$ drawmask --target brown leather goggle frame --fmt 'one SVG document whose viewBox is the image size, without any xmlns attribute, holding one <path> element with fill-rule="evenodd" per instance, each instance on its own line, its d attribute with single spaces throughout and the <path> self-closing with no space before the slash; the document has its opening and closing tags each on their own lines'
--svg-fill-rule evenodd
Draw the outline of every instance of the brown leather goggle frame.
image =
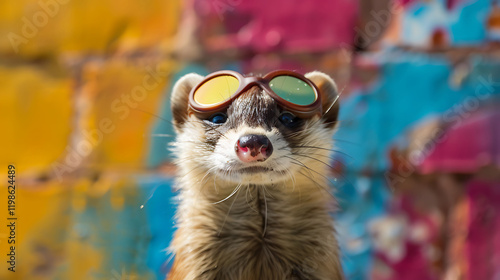
<svg viewBox="0 0 500 280">
<path fill-rule="evenodd" d="M 271 72 L 262 77 L 258 76 L 244 76 L 237 72 L 228 70 L 213 72 L 206 77 L 196 86 L 192 89 L 189 95 L 189 111 L 197 116 L 201 118 L 207 118 L 217 112 L 220 112 L 228 108 L 232 102 L 242 93 L 254 86 L 258 86 L 270 96 L 277 101 L 280 106 L 285 110 L 290 112 L 301 118 L 307 118 L 317 114 L 322 115 L 321 97 L 315 84 L 303 75 L 289 70 L 279 70 Z M 303 81 L 313 88 L 316 98 L 314 102 L 308 105 L 298 105 L 284 99 L 279 96 L 270 88 L 269 83 L 271 80 L 278 76 L 291 76 L 299 79 Z M 195 100 L 194 96 L 197 90 L 206 82 L 216 77 L 226 75 L 228 75 L 236 78 L 239 82 L 238 89 L 225 101 L 209 106 L 198 104 Z"/>
</svg>

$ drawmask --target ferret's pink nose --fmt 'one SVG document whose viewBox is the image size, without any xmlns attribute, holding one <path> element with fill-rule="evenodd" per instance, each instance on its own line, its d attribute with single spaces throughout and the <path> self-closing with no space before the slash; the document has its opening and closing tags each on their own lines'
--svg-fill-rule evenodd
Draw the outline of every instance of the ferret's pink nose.
<svg viewBox="0 0 500 280">
<path fill-rule="evenodd" d="M 257 135 L 251 134 L 240 137 L 235 146 L 235 150 L 238 157 L 241 161 L 245 162 L 264 161 L 269 158 L 273 151 L 273 147 L 270 141 L 266 136 L 262 135 Z"/>
</svg>

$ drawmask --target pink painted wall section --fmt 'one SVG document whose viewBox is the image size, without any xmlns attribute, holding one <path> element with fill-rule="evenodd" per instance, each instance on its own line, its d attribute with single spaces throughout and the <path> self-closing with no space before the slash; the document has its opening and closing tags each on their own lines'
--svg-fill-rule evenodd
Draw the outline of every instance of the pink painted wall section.
<svg viewBox="0 0 500 280">
<path fill-rule="evenodd" d="M 287 0 L 271 1 L 260 0 L 254 1 L 244 1 L 240 0 L 228 1 L 212 0 L 208 1 L 196 0 L 195 7 L 199 16 L 213 22 L 219 22 L 226 30 L 227 35 L 232 38 L 228 41 L 222 41 L 229 45 L 219 47 L 232 47 L 236 48 L 243 47 L 255 51 L 263 52 L 279 50 L 286 51 L 323 51 L 346 45 L 352 45 L 355 32 L 354 28 L 358 11 L 358 2 L 349 0 L 331 1 L 323 1 L 319 0 L 307 1 Z"/>
<path fill-rule="evenodd" d="M 469 218 L 468 233 L 466 241 L 466 253 L 468 261 L 467 279 L 497 279 L 500 275 L 500 204 L 497 202 L 500 201 L 500 183 L 490 183 L 479 181 L 471 181 L 468 185 L 467 194 L 467 198 L 469 205 Z"/>
<path fill-rule="evenodd" d="M 407 194 L 399 197 L 395 197 L 392 202 L 391 211 L 387 216 L 378 219 L 372 224 L 371 228 L 375 243 L 375 257 L 378 263 L 377 268 L 372 271 L 372 279 L 377 280 L 435 280 L 439 279 L 439 275 L 433 266 L 432 256 L 429 252 L 433 250 L 436 243 L 439 237 L 441 225 L 431 211 L 427 212 L 423 212 L 415 207 L 415 198 L 411 195 Z"/>
<path fill-rule="evenodd" d="M 473 173 L 484 165 L 493 164 L 500 165 L 500 112 L 493 111 L 475 115 L 474 117 L 464 120 L 459 116 L 452 116 L 454 125 L 446 133 L 442 141 L 437 141 L 436 145 L 428 157 L 421 163 L 420 168 L 421 172 L 426 173 L 439 171 L 444 172 L 462 172 Z M 471 136 L 481 135 L 481 137 L 473 137 Z M 463 140 L 468 138 L 468 142 Z"/>
</svg>

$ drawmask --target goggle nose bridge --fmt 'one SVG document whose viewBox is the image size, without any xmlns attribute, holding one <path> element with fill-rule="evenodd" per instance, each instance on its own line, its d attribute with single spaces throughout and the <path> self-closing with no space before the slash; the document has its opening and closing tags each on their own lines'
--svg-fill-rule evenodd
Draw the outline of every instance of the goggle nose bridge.
<svg viewBox="0 0 500 280">
<path fill-rule="evenodd" d="M 262 77 L 243 77 L 240 81 L 240 88 L 241 86 L 241 85 L 245 85 L 244 87 L 239 90 L 242 91 L 250 88 L 255 85 L 259 86 L 259 87 L 265 91 L 269 90 L 268 86 L 266 86 L 269 81 L 265 79 Z"/>
</svg>

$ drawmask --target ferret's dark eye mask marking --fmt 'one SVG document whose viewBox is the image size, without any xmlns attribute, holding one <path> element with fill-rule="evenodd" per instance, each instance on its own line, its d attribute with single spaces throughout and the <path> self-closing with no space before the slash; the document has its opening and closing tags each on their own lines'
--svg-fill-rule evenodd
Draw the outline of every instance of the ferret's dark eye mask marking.
<svg viewBox="0 0 500 280">
<path fill-rule="evenodd" d="M 303 124 L 303 119 L 300 118 L 296 116 L 292 113 L 286 111 L 282 111 L 277 117 L 277 120 L 284 126 L 290 129 L 292 129 L 297 128 L 302 122 Z M 212 115 L 207 119 L 204 120 L 209 123 L 211 125 L 220 125 L 225 124 L 228 119 L 228 115 L 224 112 L 219 112 Z"/>
<path fill-rule="evenodd" d="M 294 130 L 300 127 L 304 120 L 287 111 L 283 108 L 272 98 L 267 95 L 256 86 L 243 94 L 231 103 L 227 110 L 215 113 L 203 120 L 210 126 L 226 126 L 232 130 L 243 124 L 253 127 L 262 127 L 269 131 L 274 127 L 290 129 Z"/>
</svg>

